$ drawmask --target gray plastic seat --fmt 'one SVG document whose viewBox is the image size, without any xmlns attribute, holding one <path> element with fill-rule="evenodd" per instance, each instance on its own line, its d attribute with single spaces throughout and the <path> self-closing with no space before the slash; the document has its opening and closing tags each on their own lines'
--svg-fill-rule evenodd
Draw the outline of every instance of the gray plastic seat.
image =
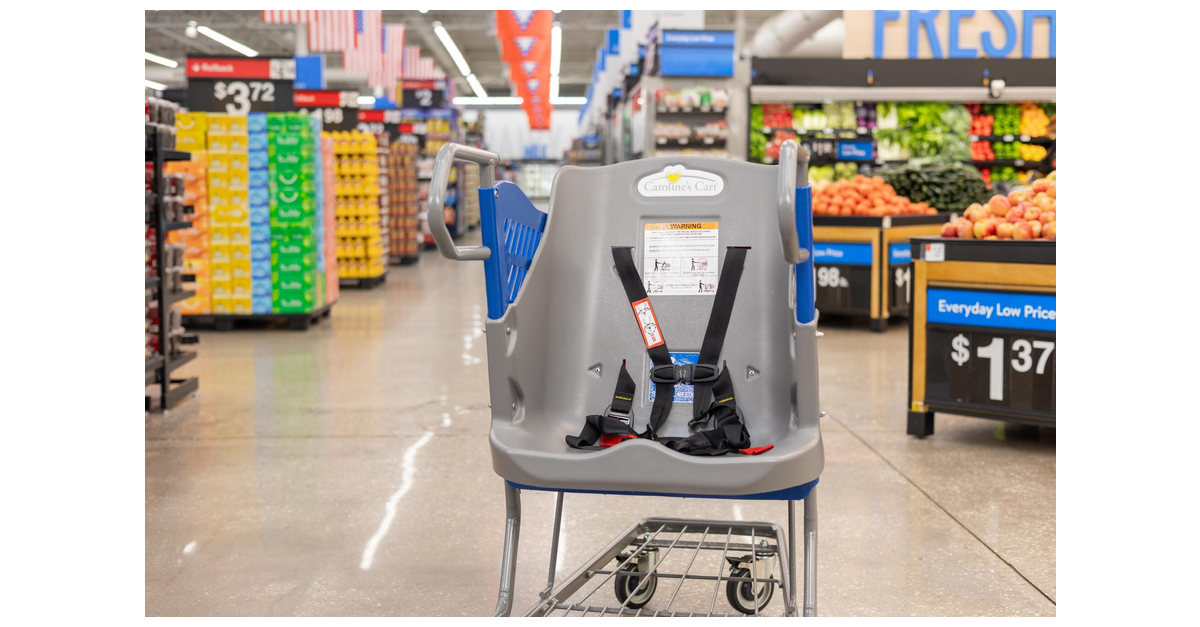
<svg viewBox="0 0 1200 627">
<path fill-rule="evenodd" d="M 711 158 L 670 157 L 648 159 L 595 168 L 563 167 L 555 178 L 545 230 L 518 295 L 500 318 L 486 322 L 492 418 L 490 437 L 494 471 L 517 487 L 567 491 L 773 498 L 804 498 L 793 490 L 816 482 L 824 463 L 819 417 L 816 321 L 797 323 L 793 264 L 783 257 L 793 234 L 781 227 L 780 198 L 784 168 Z M 760 455 L 688 456 L 646 439 L 629 440 L 601 451 L 568 448 L 563 437 L 579 433 L 586 415 L 601 413 L 610 400 L 622 359 L 637 383 L 634 427 L 641 431 L 650 412 L 649 358 L 613 263 L 611 246 L 634 246 L 634 262 L 642 269 L 644 223 L 718 221 L 721 265 L 727 246 L 750 246 L 721 358 L 727 363 L 753 446 L 775 445 Z M 651 301 L 671 352 L 699 352 L 714 296 L 651 295 Z M 715 174 L 723 179 L 724 188 L 718 195 L 648 197 L 638 192 L 639 181 L 674 166 Z M 693 406 L 676 402 L 661 434 L 686 437 Z"/>
</svg>

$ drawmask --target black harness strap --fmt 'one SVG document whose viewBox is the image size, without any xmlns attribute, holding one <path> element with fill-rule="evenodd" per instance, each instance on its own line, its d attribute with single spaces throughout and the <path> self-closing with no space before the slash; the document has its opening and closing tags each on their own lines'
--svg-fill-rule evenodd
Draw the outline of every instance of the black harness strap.
<svg viewBox="0 0 1200 627">
<path fill-rule="evenodd" d="M 569 447 L 585 449 L 597 449 L 605 447 L 601 444 L 602 436 L 623 436 L 638 437 L 632 426 L 632 407 L 636 386 L 623 361 L 611 403 L 604 415 L 590 415 L 586 417 L 584 427 L 579 436 L 566 436 Z"/>
<path fill-rule="evenodd" d="M 715 364 L 719 360 L 744 267 L 748 247 L 727 247 L 724 265 L 721 272 L 717 290 L 698 358 L 698 364 Z M 697 381 L 694 386 L 693 420 L 688 423 L 694 429 L 703 422 L 708 412 L 714 386 L 712 381 Z"/>
<path fill-rule="evenodd" d="M 654 366 L 671 366 L 672 362 L 665 338 L 654 314 L 640 276 L 633 261 L 631 247 L 613 247 L 612 252 L 617 272 L 641 328 L 639 329 L 647 345 L 647 352 Z M 670 382 L 656 382 L 655 399 L 652 406 L 645 437 L 656 439 L 660 427 L 670 413 L 673 401 L 674 381 Z M 655 336 L 660 341 L 654 342 Z"/>
</svg>

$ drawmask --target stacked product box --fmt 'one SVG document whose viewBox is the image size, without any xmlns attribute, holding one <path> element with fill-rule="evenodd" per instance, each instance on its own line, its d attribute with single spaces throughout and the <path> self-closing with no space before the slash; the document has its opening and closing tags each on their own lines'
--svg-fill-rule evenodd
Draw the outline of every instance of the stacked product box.
<svg viewBox="0 0 1200 627">
<path fill-rule="evenodd" d="M 380 197 L 379 199 L 380 221 L 381 260 L 385 271 L 388 264 L 390 252 L 390 235 L 392 207 L 389 191 L 390 159 L 390 135 L 386 132 L 375 133 L 377 149 Z"/>
<path fill-rule="evenodd" d="M 419 147 L 415 136 L 403 135 L 390 145 L 389 176 L 389 220 L 390 254 L 394 263 L 406 263 L 418 260 L 418 224 L 419 202 L 417 198 L 418 185 L 416 160 Z"/>
<path fill-rule="evenodd" d="M 326 304 L 325 291 L 326 262 L 324 242 L 326 238 L 324 162 L 322 150 L 322 123 L 320 117 L 314 116 L 309 119 L 313 144 L 314 176 L 314 218 L 315 222 L 314 237 L 314 248 L 316 260 L 315 289 L 315 307 L 320 308 Z M 332 224 L 328 227 L 333 228 Z"/>
<path fill-rule="evenodd" d="M 336 201 L 337 234 L 338 238 L 337 255 L 340 278 L 373 278 L 382 275 L 385 270 L 382 241 L 382 227 L 379 200 L 380 196 L 378 147 L 375 136 L 357 131 L 331 133 L 337 158 Z"/>
<path fill-rule="evenodd" d="M 194 291 L 195 295 L 181 302 L 181 313 L 185 315 L 206 314 L 211 313 L 211 274 L 209 244 L 209 219 L 207 177 L 207 152 L 202 150 L 191 153 L 191 161 L 177 161 L 165 163 L 165 172 L 182 177 L 184 186 L 183 204 L 193 207 L 190 228 L 173 231 L 167 234 L 168 242 L 184 245 L 184 274 L 194 278 L 183 284 L 183 289 Z M 181 113 L 179 119 L 190 114 Z"/>
<path fill-rule="evenodd" d="M 251 234 L 249 210 L 249 140 L 247 116 L 219 114 L 208 114 L 208 179 L 210 212 L 209 223 L 210 231 L 209 235 L 212 279 L 212 313 L 217 314 L 252 314 Z"/>
<path fill-rule="evenodd" d="M 335 303 L 339 294 L 339 279 L 337 257 L 337 224 L 335 212 L 337 203 L 336 190 L 336 158 L 334 154 L 334 143 L 328 133 L 321 133 L 321 141 L 320 161 L 321 165 L 324 208 L 324 238 L 322 244 L 325 262 L 325 295 L 327 303 Z"/>
<path fill-rule="evenodd" d="M 249 171 L 248 208 L 250 231 L 251 306 L 252 314 L 271 314 L 274 309 L 273 300 L 271 246 L 270 203 L 270 189 L 268 123 L 266 113 L 256 112 L 248 115 L 247 123 L 248 135 L 248 165 Z"/>
<path fill-rule="evenodd" d="M 273 309 L 275 313 L 308 313 L 320 306 L 322 286 L 317 283 L 317 234 L 315 147 L 311 117 L 295 113 L 272 113 L 267 116 L 268 134 L 268 153 Z"/>
</svg>

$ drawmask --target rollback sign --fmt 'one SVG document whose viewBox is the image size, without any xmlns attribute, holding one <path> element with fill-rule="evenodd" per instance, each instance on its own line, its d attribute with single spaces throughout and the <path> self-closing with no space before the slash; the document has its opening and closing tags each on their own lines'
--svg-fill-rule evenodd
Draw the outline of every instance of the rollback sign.
<svg viewBox="0 0 1200 627">
<path fill-rule="evenodd" d="M 637 186 L 639 194 L 646 197 L 695 196 L 714 196 L 720 194 L 724 187 L 724 180 L 719 176 L 712 173 L 696 170 L 690 170 L 681 165 L 667 166 L 663 171 L 641 178 Z"/>
</svg>

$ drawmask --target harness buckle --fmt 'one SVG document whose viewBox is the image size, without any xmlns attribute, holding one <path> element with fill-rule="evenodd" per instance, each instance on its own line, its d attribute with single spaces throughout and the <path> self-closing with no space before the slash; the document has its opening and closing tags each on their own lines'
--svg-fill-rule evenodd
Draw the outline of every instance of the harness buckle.
<svg viewBox="0 0 1200 627">
<path fill-rule="evenodd" d="M 710 364 L 668 364 L 653 367 L 650 372 L 650 380 L 655 383 L 705 383 L 715 381 L 719 373 L 718 367 Z"/>
<path fill-rule="evenodd" d="M 612 409 L 611 404 L 605 408 L 602 416 L 610 417 L 625 423 L 628 426 L 632 428 L 634 417 L 634 413 L 632 409 L 628 413 L 616 411 Z"/>
</svg>

